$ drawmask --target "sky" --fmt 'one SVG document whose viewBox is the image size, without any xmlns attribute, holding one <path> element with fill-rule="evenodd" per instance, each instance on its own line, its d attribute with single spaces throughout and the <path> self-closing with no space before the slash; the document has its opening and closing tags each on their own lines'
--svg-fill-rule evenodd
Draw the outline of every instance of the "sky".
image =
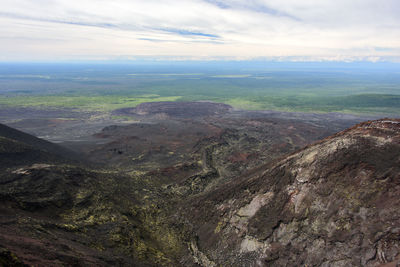
<svg viewBox="0 0 400 267">
<path fill-rule="evenodd" d="M 400 62 L 400 0 L 394 0 L 201 0 L 1 0 L 0 19 L 0 61 L 93 60 L 133 60 L 141 59 L 164 60 L 245 60 L 260 59 L 282 61 L 379 61 Z"/>
</svg>

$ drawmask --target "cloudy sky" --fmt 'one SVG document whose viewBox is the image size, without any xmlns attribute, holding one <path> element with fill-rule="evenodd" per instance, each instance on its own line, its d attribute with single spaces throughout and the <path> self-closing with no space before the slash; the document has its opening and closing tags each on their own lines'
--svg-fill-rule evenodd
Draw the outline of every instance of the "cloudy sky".
<svg viewBox="0 0 400 267">
<path fill-rule="evenodd" d="M 156 59 L 256 59 L 260 58 L 282 60 L 329 60 L 350 61 L 355 60 L 384 61 L 400 61 L 400 0 L 219 0 L 1 0 L 0 19 L 0 61 L 25 60 L 94 60 L 147 58 Z"/>
</svg>

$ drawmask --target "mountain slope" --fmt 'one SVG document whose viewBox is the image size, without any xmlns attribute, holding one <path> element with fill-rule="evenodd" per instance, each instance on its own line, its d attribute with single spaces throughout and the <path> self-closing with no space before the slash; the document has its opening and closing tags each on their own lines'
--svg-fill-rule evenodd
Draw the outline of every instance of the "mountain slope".
<svg viewBox="0 0 400 267">
<path fill-rule="evenodd" d="M 376 266 L 382 263 L 400 261 L 400 256 L 400 157 L 400 120 L 384 119 L 363 123 L 325 139 L 306 148 L 222 186 L 214 191 L 192 198 L 182 206 L 183 217 L 192 228 L 191 255 L 203 266 L 345 266 Z"/>
<path fill-rule="evenodd" d="M 64 162 L 73 162 L 77 163 L 82 158 L 70 150 L 28 134 L 9 127 L 0 123 L 0 169 L 15 166 L 21 166 L 27 164 L 32 164 L 38 162 L 46 163 L 55 162 L 59 163 Z"/>
<path fill-rule="evenodd" d="M 377 266 L 385 263 L 396 264 L 400 258 L 400 119 L 384 119 L 363 123 L 308 146 L 301 150 L 230 178 L 228 182 L 222 180 L 209 187 L 197 186 L 205 179 L 218 179 L 217 175 L 186 176 L 176 182 L 160 183 L 159 172 L 150 172 L 145 175 L 134 171 L 123 172 L 107 169 L 93 169 L 59 161 L 55 155 L 29 142 L 33 137 L 17 139 L 4 138 L 3 152 L 17 156 L 11 162 L 18 161 L 0 172 L 0 265 L 75 266 L 306 266 Z M 28 156 L 26 162 L 17 160 L 19 151 Z M 34 157 L 25 150 L 40 151 L 42 157 Z M 217 163 L 211 172 L 219 172 Z"/>
<path fill-rule="evenodd" d="M 158 195 L 158 189 L 153 186 L 151 181 L 146 181 L 134 174 L 122 174 L 114 170 L 93 168 L 76 162 L 73 154 L 53 144 L 2 125 L 0 129 L 0 209 L 0 266 L 9 266 L 147 266 L 172 265 L 182 248 L 173 235 L 163 222 L 165 215 L 152 200 Z"/>
</svg>

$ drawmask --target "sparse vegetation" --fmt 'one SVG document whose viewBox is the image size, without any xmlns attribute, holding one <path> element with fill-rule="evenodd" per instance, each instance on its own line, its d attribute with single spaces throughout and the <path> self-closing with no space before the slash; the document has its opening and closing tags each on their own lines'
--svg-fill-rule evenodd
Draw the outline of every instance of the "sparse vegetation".
<svg viewBox="0 0 400 267">
<path fill-rule="evenodd" d="M 55 107 L 72 108 L 84 111 L 106 111 L 104 112 L 126 107 L 133 107 L 141 103 L 159 101 L 177 101 L 181 97 L 169 96 L 171 97 L 149 96 L 137 96 L 133 97 L 115 96 L 75 96 L 53 95 L 48 96 L 24 96 L 4 97 L 0 97 L 0 105 L 18 107 L 35 107 L 44 109 L 50 107 L 54 108 Z"/>
<path fill-rule="evenodd" d="M 254 110 L 264 109 L 286 111 L 365 113 L 385 114 L 400 114 L 400 79 L 396 69 L 380 70 L 347 69 L 347 66 L 327 71 L 312 69 L 257 68 L 253 70 L 229 69 L 210 67 L 202 74 L 200 66 L 148 68 L 140 71 L 133 65 L 109 66 L 92 66 L 80 65 L 67 67 L 59 65 L 53 67 L 45 65 L 38 69 L 31 67 L 31 73 L 7 72 L 0 76 L 0 107 L 35 107 L 39 109 L 54 108 L 73 108 L 79 110 L 108 112 L 115 109 L 133 107 L 145 102 L 172 101 L 211 101 L 229 104 L 236 108 Z"/>
</svg>

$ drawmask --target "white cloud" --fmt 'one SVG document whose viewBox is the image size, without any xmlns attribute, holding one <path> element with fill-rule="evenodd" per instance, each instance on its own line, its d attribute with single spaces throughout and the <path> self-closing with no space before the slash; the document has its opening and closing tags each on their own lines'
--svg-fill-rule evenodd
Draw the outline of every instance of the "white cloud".
<svg viewBox="0 0 400 267">
<path fill-rule="evenodd" d="M 96 0 L 2 0 L 2 8 L 0 12 L 0 60 L 38 60 L 114 58 L 128 56 L 146 56 L 153 57 L 166 56 L 184 58 L 212 58 L 219 57 L 238 58 L 275 57 L 279 58 L 336 59 L 342 60 L 383 58 L 397 60 L 400 56 L 400 2 L 396 0 L 301 0 L 229 0 L 225 1 L 219 0 L 116 0 L 112 1 Z"/>
</svg>

